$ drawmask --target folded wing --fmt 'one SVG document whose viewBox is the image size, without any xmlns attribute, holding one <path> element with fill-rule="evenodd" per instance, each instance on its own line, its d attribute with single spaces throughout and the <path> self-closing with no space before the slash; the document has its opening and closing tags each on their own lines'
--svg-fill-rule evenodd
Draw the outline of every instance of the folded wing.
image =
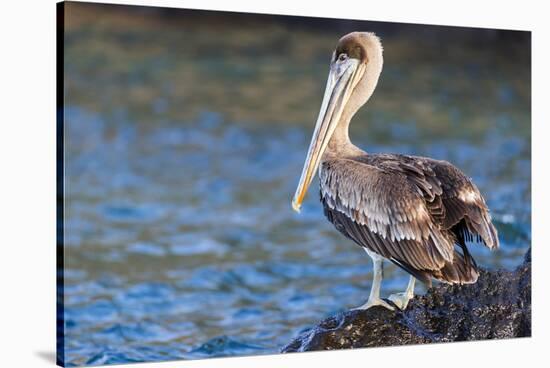
<svg viewBox="0 0 550 368">
<path fill-rule="evenodd" d="M 440 280 L 455 283 L 475 282 L 477 278 L 477 267 L 466 246 L 467 240 L 479 240 L 491 248 L 498 247 L 498 237 L 490 219 L 487 207 L 475 185 L 455 167 L 446 162 L 417 157 L 400 155 L 367 155 L 356 158 L 328 160 L 323 162 L 319 173 L 320 179 L 321 199 L 327 217 L 339 231 L 358 244 L 385 257 L 426 283 L 433 277 Z"/>
</svg>

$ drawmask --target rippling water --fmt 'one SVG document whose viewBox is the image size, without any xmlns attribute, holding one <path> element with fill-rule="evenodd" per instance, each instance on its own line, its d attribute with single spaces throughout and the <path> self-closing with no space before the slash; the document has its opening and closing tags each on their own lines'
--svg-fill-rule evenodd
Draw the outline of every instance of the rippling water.
<svg viewBox="0 0 550 368">
<path fill-rule="evenodd" d="M 299 216 L 291 210 L 290 201 L 303 163 L 324 82 L 327 56 L 318 63 L 324 67 L 295 75 L 297 56 L 273 74 L 304 88 L 312 102 L 286 114 L 256 111 L 254 116 L 243 116 L 226 106 L 220 89 L 201 102 L 202 110 L 187 117 L 187 108 L 196 108 L 197 103 L 171 100 L 176 90 L 191 88 L 207 93 L 191 75 L 186 83 L 167 88 L 162 75 L 150 75 L 149 70 L 169 70 L 205 66 L 212 56 L 190 62 L 162 52 L 167 28 L 154 33 L 145 23 L 143 33 L 122 28 L 127 38 L 136 37 L 142 41 L 135 61 L 120 65 L 115 62 L 135 49 L 111 50 L 109 46 L 125 45 L 107 18 L 97 30 L 76 16 L 78 25 L 71 25 L 66 39 L 65 184 L 65 288 L 66 362 L 71 365 L 186 359 L 276 352 L 304 328 L 329 315 L 364 303 L 369 293 L 372 266 L 365 252 L 343 237 L 324 219 L 314 184 Z M 403 64 L 390 63 L 387 67 L 369 114 L 358 116 L 351 129 L 354 142 L 371 152 L 395 152 L 428 156 L 451 161 L 473 178 L 489 202 L 503 247 L 493 254 L 480 247 L 471 249 L 479 264 L 488 268 L 514 268 L 530 243 L 530 133 L 529 91 L 513 72 L 524 64 L 495 69 L 481 61 L 467 65 L 430 64 L 430 88 Z M 390 265 L 385 267 L 384 295 L 405 288 L 408 275 Z M 206 78 L 235 78 L 235 84 L 219 87 L 224 91 L 241 90 L 249 80 L 236 78 L 249 70 L 245 59 L 242 70 L 213 68 L 221 75 L 206 74 Z M 144 108 L 135 89 L 157 96 Z M 456 95 L 462 82 L 466 90 L 479 90 L 480 97 Z M 262 79 L 274 76 L 260 71 L 251 80 L 268 90 Z M 102 45 L 85 57 L 78 50 L 98 43 Z M 284 93 L 272 86 L 273 100 L 284 100 Z M 323 34 L 332 48 L 335 33 Z M 391 88 L 397 81 L 409 91 Z M 307 82 L 312 75 L 318 83 Z M 385 47 L 391 50 L 391 37 Z"/>
</svg>

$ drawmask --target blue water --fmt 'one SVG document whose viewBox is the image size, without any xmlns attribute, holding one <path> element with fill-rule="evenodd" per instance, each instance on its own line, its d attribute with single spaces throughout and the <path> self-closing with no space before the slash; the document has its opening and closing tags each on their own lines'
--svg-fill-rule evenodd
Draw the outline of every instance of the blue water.
<svg viewBox="0 0 550 368">
<path fill-rule="evenodd" d="M 339 32 L 302 29 L 296 34 L 281 26 L 263 25 L 252 32 L 249 25 L 229 22 L 223 32 L 191 19 L 176 21 L 146 13 L 106 12 L 97 7 L 72 4 L 66 27 L 65 50 L 65 265 L 64 272 L 65 362 L 69 365 L 88 365 L 274 353 L 305 328 L 334 313 L 363 304 L 369 295 L 372 265 L 365 252 L 339 234 L 323 216 L 315 181 L 298 216 L 289 204 L 299 178 L 326 79 L 327 59 Z M 432 38 L 410 39 L 416 32 L 397 32 L 385 38 L 385 69 L 374 96 L 351 124 L 352 141 L 369 152 L 398 152 L 449 160 L 474 179 L 489 204 L 503 247 L 493 254 L 480 246 L 471 249 L 479 265 L 488 268 L 513 268 L 519 263 L 531 240 L 531 177 L 529 60 L 517 56 L 523 45 L 510 44 L 498 51 L 492 41 L 484 45 L 462 43 L 468 34 L 453 38 L 441 29 Z M 409 275 L 387 264 L 382 291 L 384 295 L 404 289 Z M 440 40 L 444 40 L 446 53 L 441 52 Z"/>
<path fill-rule="evenodd" d="M 223 123 L 213 114 L 206 114 L 196 121 L 149 128 L 144 131 L 128 122 L 108 126 L 100 117 L 86 110 L 72 107 L 67 110 L 66 220 L 65 225 L 65 275 L 66 361 L 71 364 L 97 364 L 151 360 L 184 359 L 275 352 L 302 329 L 331 314 L 363 303 L 368 295 L 371 265 L 363 251 L 338 234 L 324 218 L 315 189 L 310 193 L 300 216 L 291 211 L 289 201 L 299 174 L 309 132 L 291 127 L 262 130 Z M 499 137 L 496 129 L 476 146 L 463 142 L 441 142 L 418 148 L 373 146 L 370 150 L 413 153 L 449 159 L 471 175 L 486 195 L 500 233 L 502 249 L 493 254 L 479 247 L 472 250 L 479 264 L 490 268 L 515 267 L 530 242 L 529 159 L 520 157 L 528 141 Z M 385 270 L 384 293 L 394 292 L 406 286 L 407 274 L 388 265 Z"/>
</svg>

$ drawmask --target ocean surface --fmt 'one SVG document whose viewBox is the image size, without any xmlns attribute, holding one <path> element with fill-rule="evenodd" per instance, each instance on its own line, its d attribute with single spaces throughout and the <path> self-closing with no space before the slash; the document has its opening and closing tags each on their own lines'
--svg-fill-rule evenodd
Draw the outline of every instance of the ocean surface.
<svg viewBox="0 0 550 368">
<path fill-rule="evenodd" d="M 299 215 L 289 205 L 300 175 L 324 87 L 331 49 L 342 32 L 304 28 L 296 32 L 274 22 L 254 32 L 254 24 L 226 24 L 226 33 L 204 27 L 199 21 L 167 19 L 153 12 L 127 13 L 71 4 L 66 20 L 65 51 L 65 164 L 64 275 L 65 363 L 72 366 L 275 353 L 301 331 L 330 315 L 365 303 L 369 293 L 372 265 L 364 251 L 339 234 L 323 216 L 315 180 Z M 389 32 L 387 28 L 385 68 L 373 98 L 353 120 L 350 134 L 354 143 L 370 152 L 398 152 L 448 160 L 472 177 L 489 203 L 502 247 L 494 253 L 480 246 L 470 248 L 480 267 L 514 269 L 531 243 L 530 62 L 522 42 L 512 39 L 505 55 L 496 41 L 481 45 L 469 41 L 470 33 L 446 33 L 445 28 L 433 28 L 437 36 L 411 46 L 410 33 Z M 409 275 L 387 263 L 382 288 L 382 296 L 405 289 Z M 442 54 L 440 40 L 454 40 Z M 426 290 L 418 284 L 417 294 Z"/>
</svg>

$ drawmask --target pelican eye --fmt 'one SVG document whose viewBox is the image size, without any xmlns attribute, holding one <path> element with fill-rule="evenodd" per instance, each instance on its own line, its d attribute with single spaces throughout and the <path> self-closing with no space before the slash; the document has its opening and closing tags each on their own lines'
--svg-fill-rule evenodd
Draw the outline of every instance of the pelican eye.
<svg viewBox="0 0 550 368">
<path fill-rule="evenodd" d="M 343 61 L 347 59 L 348 57 L 349 56 L 345 53 L 341 53 L 338 57 L 338 61 Z"/>
</svg>

